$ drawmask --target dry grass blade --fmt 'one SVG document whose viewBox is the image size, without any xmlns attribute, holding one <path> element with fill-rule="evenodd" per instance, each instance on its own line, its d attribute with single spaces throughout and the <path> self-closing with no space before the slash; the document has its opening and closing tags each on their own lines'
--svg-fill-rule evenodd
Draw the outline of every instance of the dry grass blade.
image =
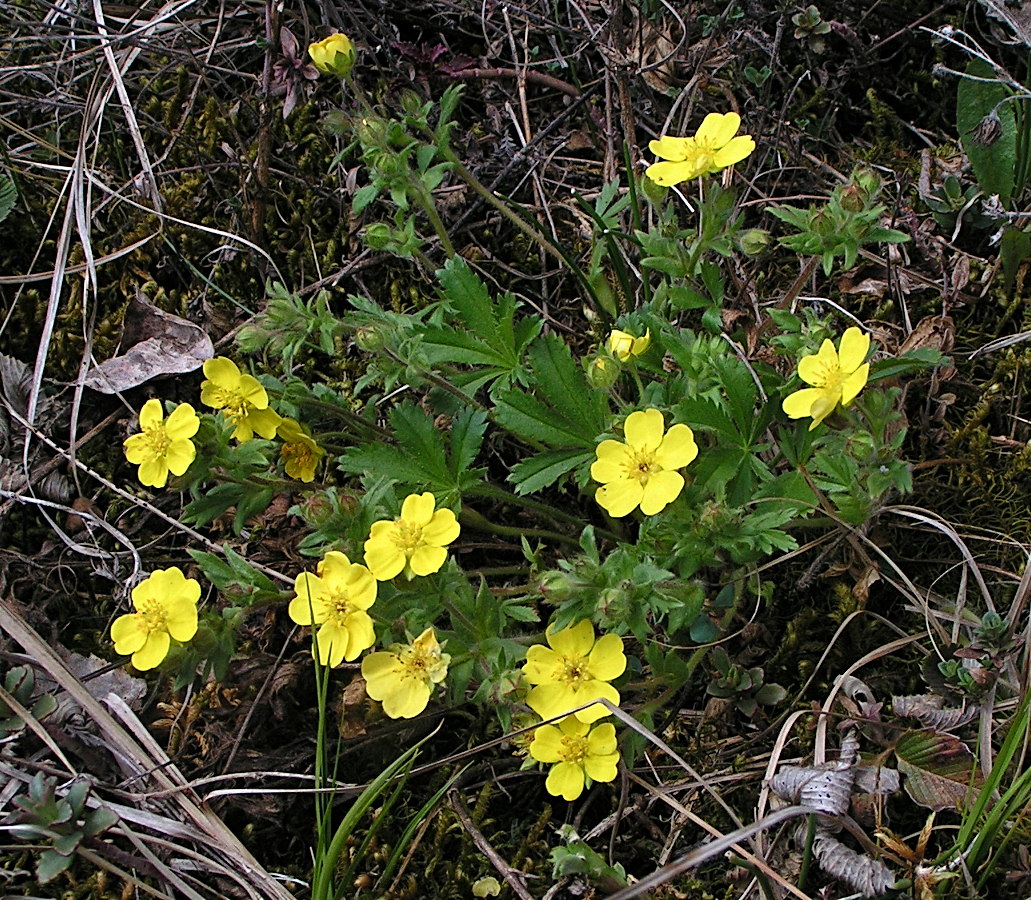
<svg viewBox="0 0 1031 900">
<path fill-rule="evenodd" d="M 121 723 L 89 693 L 49 645 L 29 626 L 10 602 L 0 598 L 0 628 L 10 636 L 83 711 L 87 719 L 95 725 L 103 745 L 118 763 L 126 777 L 136 781 L 139 787 L 151 786 L 171 793 L 169 811 L 197 832 L 201 838 L 190 853 L 199 854 L 198 860 L 207 860 L 206 870 L 232 878 L 248 896 L 257 900 L 287 900 L 291 895 L 271 877 L 213 812 L 203 809 L 187 785 L 187 780 L 151 737 L 127 707 L 116 698 L 110 701 L 123 719 Z M 203 899 L 204 895 L 186 884 L 137 838 L 134 843 L 139 851 L 155 865 L 162 865 L 166 877 L 178 883 L 181 893 Z"/>
</svg>

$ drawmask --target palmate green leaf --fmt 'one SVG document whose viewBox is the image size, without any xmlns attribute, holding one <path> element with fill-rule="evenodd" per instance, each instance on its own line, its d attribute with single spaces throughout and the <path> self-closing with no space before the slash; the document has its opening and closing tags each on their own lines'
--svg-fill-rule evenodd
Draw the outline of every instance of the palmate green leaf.
<svg viewBox="0 0 1031 900">
<path fill-rule="evenodd" d="M 571 449 L 546 451 L 517 463 L 511 470 L 508 480 L 515 485 L 516 493 L 521 495 L 535 492 L 553 484 L 570 471 L 594 459 L 594 450 Z"/>
<path fill-rule="evenodd" d="M 526 381 L 522 361 L 527 345 L 539 332 L 544 322 L 536 317 L 529 317 L 516 322 L 517 302 L 512 294 L 506 293 L 496 299 L 492 298 L 483 282 L 460 257 L 455 257 L 436 273 L 443 292 L 441 309 L 445 315 L 437 315 L 422 337 L 430 362 L 438 365 L 442 363 L 480 367 L 480 371 L 459 376 L 455 381 L 467 389 L 493 380 L 506 387 L 514 381 Z"/>
<path fill-rule="evenodd" d="M 339 467 L 350 474 L 380 476 L 415 487 L 424 487 L 441 494 L 458 493 L 480 480 L 483 471 L 469 468 L 479 451 L 486 425 L 484 413 L 474 410 L 460 412 L 452 424 L 450 458 L 446 450 L 443 436 L 431 417 L 413 402 L 406 402 L 391 410 L 390 421 L 398 446 L 372 442 L 349 450 L 339 459 Z"/>
</svg>

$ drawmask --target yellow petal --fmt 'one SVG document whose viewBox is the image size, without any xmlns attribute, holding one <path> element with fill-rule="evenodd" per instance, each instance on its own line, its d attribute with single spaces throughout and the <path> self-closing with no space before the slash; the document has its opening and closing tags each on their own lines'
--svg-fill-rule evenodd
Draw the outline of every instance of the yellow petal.
<svg viewBox="0 0 1031 900">
<path fill-rule="evenodd" d="M 575 703 L 569 704 L 566 709 L 584 704 L 591 700 L 604 699 L 616 706 L 620 704 L 620 695 L 616 688 L 606 683 L 599 681 L 593 681 L 582 685 L 580 690 L 573 692 Z M 602 704 L 596 704 L 579 711 L 575 715 L 576 719 L 583 723 L 592 723 L 611 714 L 609 709 Z"/>
<path fill-rule="evenodd" d="M 182 643 L 191 640 L 195 635 L 198 629 L 198 615 L 196 605 L 185 603 L 169 611 L 166 621 L 167 630 L 171 637 Z"/>
<path fill-rule="evenodd" d="M 362 652 L 375 644 L 375 635 L 373 622 L 367 613 L 362 610 L 348 615 L 345 621 L 350 637 L 346 660 L 351 662 L 358 657 Z"/>
<path fill-rule="evenodd" d="M 697 142 L 707 144 L 712 147 L 719 148 L 727 144 L 737 132 L 740 126 L 740 116 L 736 113 L 732 112 L 726 114 L 708 113 L 694 136 Z"/>
<path fill-rule="evenodd" d="M 386 715 L 392 719 L 409 718 L 415 717 L 425 709 L 431 696 L 431 690 L 428 684 L 424 681 L 411 678 L 407 678 L 398 683 L 395 690 L 391 691 L 382 701 L 383 709 Z"/>
<path fill-rule="evenodd" d="M 622 639 L 618 635 L 612 634 L 606 634 L 597 640 L 589 654 L 589 671 L 592 677 L 601 681 L 610 681 L 620 676 L 625 671 L 626 663 Z"/>
<path fill-rule="evenodd" d="M 611 723 L 604 723 L 593 728 L 588 737 L 588 751 L 591 756 L 605 756 L 615 753 L 617 749 L 615 726 Z"/>
<path fill-rule="evenodd" d="M 527 649 L 526 661 L 522 669 L 523 675 L 530 684 L 539 684 L 554 680 L 557 672 L 561 671 L 562 663 L 560 656 L 551 648 L 541 645 L 534 645 Z"/>
<path fill-rule="evenodd" d="M 555 725 L 544 725 L 535 730 L 534 736 L 529 748 L 529 752 L 532 758 L 540 762 L 547 763 L 558 762 L 562 757 L 563 744 L 562 746 L 563 733 Z"/>
<path fill-rule="evenodd" d="M 656 453 L 655 461 L 664 469 L 678 469 L 687 465 L 698 456 L 698 448 L 691 428 L 684 424 L 678 424 L 671 427 L 664 437 Z"/>
<path fill-rule="evenodd" d="M 628 416 L 624 424 L 624 431 L 627 445 L 636 451 L 647 449 L 654 450 L 658 448 L 662 442 L 664 434 L 664 419 L 662 413 L 658 410 L 653 408 L 632 413 Z"/>
<path fill-rule="evenodd" d="M 867 383 L 869 372 L 869 364 L 864 364 L 858 368 L 850 375 L 843 380 L 841 387 L 841 391 L 842 395 L 841 400 L 842 405 L 846 406 L 851 403 Z"/>
<path fill-rule="evenodd" d="M 156 399 L 149 399 L 140 410 L 139 421 L 141 428 L 145 430 L 151 428 L 161 425 L 164 417 L 161 402 Z"/>
<path fill-rule="evenodd" d="M 694 138 L 688 138 L 662 135 L 658 140 L 650 140 L 648 149 L 655 155 L 664 160 L 678 162 L 683 160 L 693 153 L 694 145 Z"/>
<path fill-rule="evenodd" d="M 266 439 L 272 439 L 276 434 L 281 418 L 275 411 L 269 408 L 249 410 L 245 420 L 246 428 Z M 238 437 L 237 439 L 242 441 L 248 439 Z M 238 424 L 238 431 L 242 430 Z"/>
<path fill-rule="evenodd" d="M 166 451 L 166 461 L 167 467 L 171 473 L 177 476 L 183 475 L 196 458 L 196 448 L 190 440 L 182 440 L 171 443 Z"/>
<path fill-rule="evenodd" d="M 649 165 L 645 171 L 645 176 L 661 186 L 672 186 L 693 179 L 702 173 L 694 160 L 680 162 L 663 161 Z"/>
<path fill-rule="evenodd" d="M 621 518 L 632 512 L 640 503 L 644 493 L 644 489 L 638 480 L 623 479 L 610 481 L 595 492 L 595 500 L 614 518 Z"/>
<path fill-rule="evenodd" d="M 176 407 L 169 416 L 164 427 L 169 438 L 172 442 L 193 438 L 199 429 L 200 420 L 192 406 L 186 402 Z"/>
<path fill-rule="evenodd" d="M 435 507 L 435 497 L 430 491 L 418 495 L 414 494 L 408 496 L 403 503 L 401 511 L 401 519 L 408 524 L 425 525 L 431 521 Z"/>
<path fill-rule="evenodd" d="M 439 571 L 447 559 L 447 550 L 441 547 L 430 546 L 424 544 L 415 549 L 409 562 L 412 572 L 418 576 L 425 576 Z"/>
<path fill-rule="evenodd" d="M 816 428 L 819 424 L 837 408 L 839 397 L 837 393 L 823 391 L 814 403 L 811 409 L 811 413 L 813 420 L 809 429 L 811 431 Z"/>
<path fill-rule="evenodd" d="M 597 460 L 591 465 L 591 475 L 594 480 L 602 483 L 624 479 L 632 462 L 632 455 L 628 447 L 623 443 L 610 439 L 602 442 L 596 449 Z"/>
<path fill-rule="evenodd" d="M 613 330 L 610 334 L 606 343 L 607 350 L 621 362 L 627 361 L 632 353 L 635 340 L 633 336 L 625 332 L 618 330 Z"/>
<path fill-rule="evenodd" d="M 402 572 L 407 562 L 407 558 L 397 545 L 392 542 L 378 538 L 371 537 L 364 543 L 364 560 L 376 580 L 383 581 L 390 580 Z"/>
<path fill-rule="evenodd" d="M 833 344 L 829 339 L 825 339 L 822 344 L 817 354 L 805 356 L 799 363 L 798 368 L 799 377 L 807 383 L 816 387 L 823 387 L 840 372 L 838 356 Z"/>
<path fill-rule="evenodd" d="M 123 443 L 124 451 L 127 461 L 137 466 L 151 456 L 150 442 L 146 434 L 142 433 L 137 433 L 127 438 Z"/>
<path fill-rule="evenodd" d="M 143 461 L 140 465 L 138 476 L 143 485 L 159 488 L 166 486 L 169 468 L 163 456 L 162 457 L 150 458 Z"/>
<path fill-rule="evenodd" d="M 838 355 L 839 365 L 842 372 L 851 373 L 857 370 L 864 361 L 870 348 L 870 335 L 853 326 L 847 329 L 842 336 Z"/>
<path fill-rule="evenodd" d="M 148 633 L 143 618 L 137 614 L 127 614 L 118 617 L 111 625 L 111 637 L 115 647 L 115 652 L 121 655 L 131 655 L 143 646 L 146 641 Z"/>
<path fill-rule="evenodd" d="M 592 623 L 586 619 L 559 631 L 548 631 L 546 639 L 551 648 L 562 657 L 569 658 L 577 656 L 586 656 L 591 650 L 595 642 L 595 635 Z"/>
<path fill-rule="evenodd" d="M 583 791 L 584 783 L 584 773 L 582 767 L 570 762 L 559 762 L 550 771 L 545 784 L 547 791 L 554 796 L 559 796 L 568 801 L 576 800 Z"/>
<path fill-rule="evenodd" d="M 224 357 L 216 357 L 206 361 L 203 366 L 203 372 L 206 378 L 219 387 L 231 391 L 235 391 L 239 383 L 241 372 L 234 362 Z"/>
<path fill-rule="evenodd" d="M 526 695 L 526 704 L 544 720 L 559 715 L 568 713 L 581 703 L 575 701 L 571 690 L 563 684 L 555 682 L 547 682 L 535 686 Z"/>
<path fill-rule="evenodd" d="M 449 509 L 440 509 L 435 512 L 428 524 L 423 527 L 422 538 L 427 544 L 438 546 L 444 546 L 451 543 L 458 538 L 460 531 L 460 526 L 453 511 Z"/>
<path fill-rule="evenodd" d="M 714 165 L 720 168 L 724 168 L 733 165 L 749 156 L 755 149 L 755 141 L 749 136 L 743 135 L 734 138 L 716 152 L 713 159 Z"/>
<path fill-rule="evenodd" d="M 596 782 L 605 783 L 615 780 L 618 773 L 617 765 L 620 756 L 616 753 L 604 755 L 591 755 L 584 760 L 583 765 L 586 775 Z"/>
<path fill-rule="evenodd" d="M 783 399 L 782 409 L 789 418 L 795 419 L 812 416 L 812 407 L 826 392 L 821 388 L 806 388 L 794 392 Z"/>
<path fill-rule="evenodd" d="M 678 497 L 685 484 L 683 477 L 677 471 L 662 471 L 651 474 L 644 486 L 640 504 L 641 512 L 645 515 L 653 515 L 659 512 Z"/>
<path fill-rule="evenodd" d="M 169 635 L 164 631 L 156 631 L 149 634 L 144 645 L 132 655 L 132 663 L 135 668 L 141 671 L 146 671 L 152 669 L 162 662 L 167 654 L 170 644 Z"/>
</svg>

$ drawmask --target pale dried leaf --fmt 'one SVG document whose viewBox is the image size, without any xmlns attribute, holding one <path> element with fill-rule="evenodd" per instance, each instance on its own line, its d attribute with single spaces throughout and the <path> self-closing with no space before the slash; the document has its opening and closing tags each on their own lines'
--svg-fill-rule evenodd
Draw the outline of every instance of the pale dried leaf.
<svg viewBox="0 0 1031 900">
<path fill-rule="evenodd" d="M 899 772 L 895 769 L 883 766 L 868 766 L 860 765 L 855 769 L 854 788 L 857 793 L 869 794 L 890 795 L 900 790 L 901 780 Z"/>
<path fill-rule="evenodd" d="M 214 347 L 208 335 L 197 326 L 183 319 L 160 310 L 138 293 L 130 303 L 124 318 L 122 344 L 130 347 L 124 354 L 105 361 L 86 374 L 83 382 L 86 386 L 105 394 L 112 394 L 130 389 L 159 376 L 186 373 L 196 370 L 214 355 Z"/>
<path fill-rule="evenodd" d="M 866 897 L 876 897 L 886 892 L 895 884 L 896 878 L 890 869 L 881 861 L 859 853 L 845 845 L 832 835 L 821 829 L 814 836 L 812 847 L 813 854 L 824 872 Z M 796 843 L 804 843 L 807 829 L 800 827 L 795 834 Z"/>
<path fill-rule="evenodd" d="M 931 694 L 898 696 L 892 698 L 892 707 L 895 715 L 916 718 L 923 726 L 938 731 L 948 731 L 968 723 L 978 716 L 978 707 L 945 707 L 942 696 Z"/>
</svg>

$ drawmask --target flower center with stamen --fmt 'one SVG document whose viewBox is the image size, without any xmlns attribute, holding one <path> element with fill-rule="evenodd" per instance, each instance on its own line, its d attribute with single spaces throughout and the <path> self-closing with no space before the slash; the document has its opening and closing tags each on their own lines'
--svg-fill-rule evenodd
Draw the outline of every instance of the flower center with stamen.
<svg viewBox="0 0 1031 900">
<path fill-rule="evenodd" d="M 314 468 L 314 455 L 309 447 L 305 444 L 299 442 L 297 443 L 288 443 L 284 444 L 281 450 L 281 454 L 285 462 L 297 461 L 302 469 Z"/>
<path fill-rule="evenodd" d="M 147 598 L 136 602 L 137 613 L 142 631 L 149 633 L 164 630 L 166 626 L 167 612 L 163 605 L 157 598 Z"/>
<path fill-rule="evenodd" d="M 393 537 L 395 544 L 407 554 L 410 554 L 418 548 L 422 542 L 422 533 L 423 529 L 421 525 L 411 523 L 403 521 L 397 521 L 396 528 Z"/>
<path fill-rule="evenodd" d="M 563 761 L 579 764 L 583 763 L 589 756 L 589 750 L 587 736 L 570 735 L 566 735 L 561 738 L 561 756 Z"/>
<path fill-rule="evenodd" d="M 330 610 L 330 618 L 335 625 L 342 626 L 347 617 L 356 611 L 349 598 L 348 594 L 344 593 L 336 593 L 329 596 L 327 604 Z"/>
<path fill-rule="evenodd" d="M 224 388 L 215 387 L 211 405 L 215 408 L 222 409 L 224 413 L 232 422 L 237 423 L 246 418 L 251 404 L 238 394 Z"/>
<path fill-rule="evenodd" d="M 592 679 L 588 670 L 588 662 L 583 656 L 574 656 L 563 659 L 564 667 L 559 679 L 569 685 L 575 687 Z"/>
<path fill-rule="evenodd" d="M 637 480 L 643 485 L 647 483 L 651 474 L 656 470 L 655 455 L 654 450 L 650 449 L 631 451 L 627 463 L 627 477 L 631 480 Z"/>
<path fill-rule="evenodd" d="M 144 433 L 146 441 L 146 446 L 151 458 L 157 459 L 165 456 L 171 441 L 163 425 L 158 425 L 144 429 Z"/>
</svg>

